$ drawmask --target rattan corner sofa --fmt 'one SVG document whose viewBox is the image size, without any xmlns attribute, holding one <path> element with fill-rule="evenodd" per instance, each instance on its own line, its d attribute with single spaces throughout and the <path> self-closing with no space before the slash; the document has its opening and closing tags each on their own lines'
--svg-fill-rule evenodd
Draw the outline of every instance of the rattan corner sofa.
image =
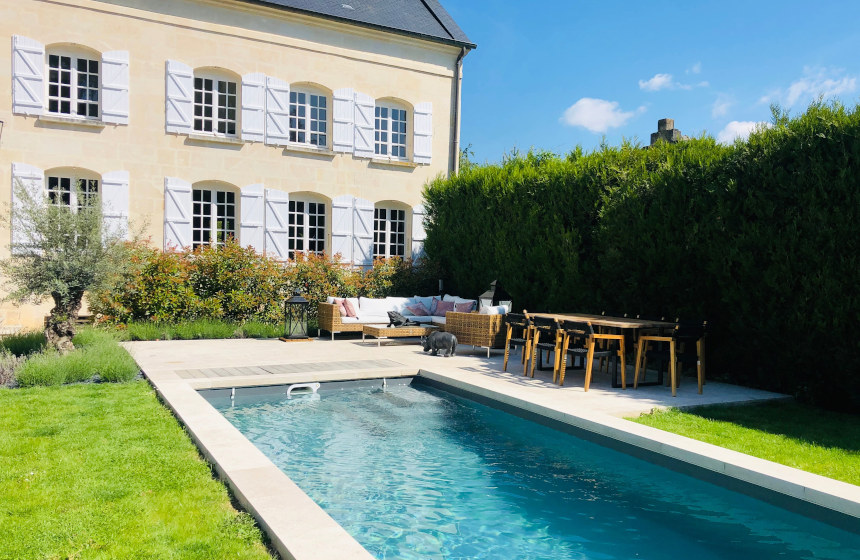
<svg viewBox="0 0 860 560">
<path fill-rule="evenodd" d="M 468 345 L 485 348 L 489 358 L 491 348 L 504 348 L 505 341 L 504 320 L 504 314 L 485 314 L 477 312 L 466 313 L 450 311 L 446 313 L 445 331 L 454 334 L 457 338 L 458 345 Z"/>
</svg>

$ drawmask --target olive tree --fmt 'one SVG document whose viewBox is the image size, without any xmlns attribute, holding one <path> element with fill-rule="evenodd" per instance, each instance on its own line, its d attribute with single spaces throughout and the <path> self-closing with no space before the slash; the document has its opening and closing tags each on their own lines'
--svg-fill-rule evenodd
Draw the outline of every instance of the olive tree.
<svg viewBox="0 0 860 560">
<path fill-rule="evenodd" d="M 54 305 L 47 320 L 45 334 L 48 344 L 63 353 L 74 349 L 72 338 L 85 293 L 100 286 L 111 275 L 127 266 L 127 247 L 123 240 L 127 232 L 105 228 L 99 196 L 81 191 L 81 184 L 77 186 L 77 204 L 55 203 L 48 199 L 41 188 L 30 188 L 16 181 L 13 207 L 8 215 L 12 239 L 9 258 L 0 261 L 0 271 L 4 275 L 9 293 L 6 299 L 14 299 L 21 303 L 38 303 L 48 297 L 52 298 Z"/>
</svg>

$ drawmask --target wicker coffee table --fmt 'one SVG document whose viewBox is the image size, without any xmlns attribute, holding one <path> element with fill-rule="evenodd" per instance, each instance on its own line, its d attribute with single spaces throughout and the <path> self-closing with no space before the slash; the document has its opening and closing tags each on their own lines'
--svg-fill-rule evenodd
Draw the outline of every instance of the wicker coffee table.
<svg viewBox="0 0 860 560">
<path fill-rule="evenodd" d="M 437 325 L 394 327 L 390 327 L 381 324 L 373 325 L 363 325 L 362 332 L 362 340 L 364 341 L 367 335 L 373 336 L 377 339 L 378 347 L 383 339 L 407 337 L 418 337 L 427 335 L 439 329 Z"/>
</svg>

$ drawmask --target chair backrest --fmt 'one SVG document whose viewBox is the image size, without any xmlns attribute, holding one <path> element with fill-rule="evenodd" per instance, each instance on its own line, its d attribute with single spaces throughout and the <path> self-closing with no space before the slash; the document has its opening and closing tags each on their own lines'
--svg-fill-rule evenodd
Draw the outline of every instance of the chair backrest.
<svg viewBox="0 0 860 560">
<path fill-rule="evenodd" d="M 506 325 L 522 328 L 528 327 L 530 324 L 530 320 L 526 315 L 517 313 L 506 313 L 504 316 L 504 321 Z"/>
<path fill-rule="evenodd" d="M 571 336 L 576 336 L 586 338 L 592 336 L 594 332 L 592 325 L 586 322 L 566 320 L 561 323 L 560 328 L 567 334 Z"/>
<path fill-rule="evenodd" d="M 547 334 L 554 335 L 558 328 L 558 323 L 556 319 L 537 316 L 531 318 L 533 327 L 543 334 Z"/>
</svg>

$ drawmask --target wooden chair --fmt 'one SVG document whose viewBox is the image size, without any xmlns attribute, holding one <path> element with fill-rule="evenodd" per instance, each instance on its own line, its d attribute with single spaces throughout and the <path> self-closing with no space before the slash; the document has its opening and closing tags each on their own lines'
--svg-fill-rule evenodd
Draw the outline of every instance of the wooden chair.
<svg viewBox="0 0 860 560">
<path fill-rule="evenodd" d="M 526 314 L 508 313 L 504 315 L 504 322 L 506 326 L 504 365 L 503 370 L 506 371 L 511 347 L 520 347 L 521 349 L 523 368 L 523 375 L 526 375 L 528 364 L 531 341 L 531 321 Z"/>
<path fill-rule="evenodd" d="M 623 334 L 607 333 L 595 333 L 591 323 L 565 320 L 560 324 L 561 346 L 557 356 L 558 381 L 560 386 L 563 386 L 565 376 L 567 355 L 584 357 L 585 363 L 585 375 L 584 390 L 588 391 L 592 376 L 593 362 L 595 358 L 607 358 L 616 354 L 621 360 L 621 372 L 622 388 L 626 389 L 626 377 L 625 346 Z M 597 347 L 600 340 L 601 347 Z"/>
<path fill-rule="evenodd" d="M 532 335 L 530 355 L 531 361 L 530 375 L 533 379 L 534 373 L 537 363 L 542 361 L 542 352 L 547 352 L 547 362 L 549 362 L 549 352 L 554 352 L 556 363 L 558 358 L 558 349 L 560 341 L 560 332 L 558 328 L 558 323 L 556 319 L 536 316 L 532 318 Z M 555 379 L 556 364 L 554 364 L 553 369 Z M 540 365 L 538 369 L 543 369 Z"/>
<path fill-rule="evenodd" d="M 634 388 L 638 387 L 640 369 L 645 369 L 648 357 L 655 358 L 668 362 L 669 366 L 672 397 L 676 396 L 676 391 L 679 379 L 678 370 L 685 364 L 695 364 L 697 369 L 698 393 L 701 394 L 704 381 L 704 338 L 707 323 L 678 323 L 672 331 L 666 335 L 640 335 L 637 346 L 636 363 L 634 378 Z M 649 349 L 649 343 L 667 343 Z"/>
</svg>

